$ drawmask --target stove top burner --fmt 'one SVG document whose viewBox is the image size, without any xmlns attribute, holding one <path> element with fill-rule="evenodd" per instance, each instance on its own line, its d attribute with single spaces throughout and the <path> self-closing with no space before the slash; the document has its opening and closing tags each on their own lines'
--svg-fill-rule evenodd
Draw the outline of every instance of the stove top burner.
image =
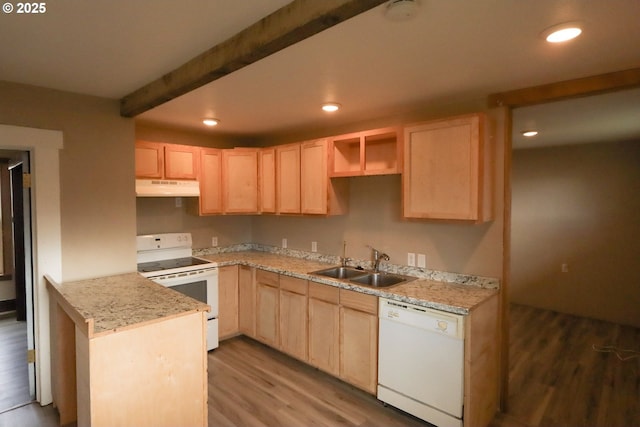
<svg viewBox="0 0 640 427">
<path fill-rule="evenodd" d="M 137 266 L 138 272 L 142 273 L 149 272 L 153 272 L 167 270 L 177 268 L 189 267 L 208 263 L 208 261 L 202 260 L 197 258 L 189 257 L 180 258 L 164 260 L 152 262 L 139 263 Z"/>
</svg>

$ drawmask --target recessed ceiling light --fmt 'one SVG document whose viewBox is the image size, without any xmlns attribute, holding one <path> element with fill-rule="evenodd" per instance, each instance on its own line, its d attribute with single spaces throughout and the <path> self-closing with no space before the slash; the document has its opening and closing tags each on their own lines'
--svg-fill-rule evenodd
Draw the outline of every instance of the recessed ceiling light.
<svg viewBox="0 0 640 427">
<path fill-rule="evenodd" d="M 203 123 L 207 126 L 213 127 L 219 124 L 220 120 L 213 118 L 205 118 L 204 120 L 203 118 Z"/>
<path fill-rule="evenodd" d="M 560 24 L 549 28 L 542 33 L 545 40 L 551 43 L 559 43 L 571 40 L 579 36 L 582 32 L 580 23 L 576 22 L 567 22 L 569 23 Z"/>
<path fill-rule="evenodd" d="M 340 109 L 341 105 L 337 103 L 325 103 L 322 105 L 322 109 L 326 112 L 334 112 Z"/>
<path fill-rule="evenodd" d="M 527 131 L 523 131 L 522 134 L 523 136 L 528 137 L 533 137 L 537 135 L 538 135 L 538 131 L 533 130 L 529 130 Z"/>
</svg>

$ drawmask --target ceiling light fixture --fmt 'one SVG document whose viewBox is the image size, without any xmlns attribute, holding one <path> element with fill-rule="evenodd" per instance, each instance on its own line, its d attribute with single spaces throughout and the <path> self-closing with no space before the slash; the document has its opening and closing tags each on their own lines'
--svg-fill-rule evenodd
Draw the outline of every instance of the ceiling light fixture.
<svg viewBox="0 0 640 427">
<path fill-rule="evenodd" d="M 415 16 L 418 8 L 418 4 L 417 0 L 390 0 L 385 6 L 384 13 L 387 18 L 392 21 L 405 21 L 410 19 Z"/>
<path fill-rule="evenodd" d="M 219 124 L 220 120 L 213 118 L 204 118 L 202 122 L 207 126 L 213 127 Z"/>
<path fill-rule="evenodd" d="M 538 131 L 533 130 L 529 130 L 527 131 L 523 131 L 522 134 L 523 136 L 528 137 L 533 137 L 537 135 L 538 135 Z"/>
<path fill-rule="evenodd" d="M 322 110 L 326 112 L 334 112 L 340 109 L 341 105 L 337 103 L 324 103 L 322 106 Z"/>
<path fill-rule="evenodd" d="M 568 22 L 551 27 L 545 30 L 542 34 L 546 41 L 552 43 L 560 43 L 568 41 L 573 39 L 579 36 L 582 32 L 580 23 L 576 22 Z"/>
</svg>

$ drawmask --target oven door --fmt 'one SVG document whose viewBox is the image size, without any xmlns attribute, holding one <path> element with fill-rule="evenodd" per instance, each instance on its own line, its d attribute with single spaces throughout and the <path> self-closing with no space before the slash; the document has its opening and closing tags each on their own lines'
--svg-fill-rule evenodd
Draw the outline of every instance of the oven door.
<svg viewBox="0 0 640 427">
<path fill-rule="evenodd" d="M 205 268 L 207 269 L 196 270 L 183 273 L 176 273 L 162 276 L 148 277 L 152 281 L 203 302 L 209 305 L 211 311 L 207 315 L 207 349 L 212 350 L 218 347 L 218 268 Z"/>
<path fill-rule="evenodd" d="M 167 275 L 162 275 L 148 278 L 157 283 L 170 288 L 207 304 L 212 308 L 208 314 L 208 318 L 218 318 L 218 268 L 209 268 L 205 269 Z"/>
</svg>

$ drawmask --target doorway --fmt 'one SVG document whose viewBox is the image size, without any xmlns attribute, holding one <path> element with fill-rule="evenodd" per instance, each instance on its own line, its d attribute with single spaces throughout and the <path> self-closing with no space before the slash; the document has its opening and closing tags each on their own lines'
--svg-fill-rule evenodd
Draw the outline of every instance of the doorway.
<svg viewBox="0 0 640 427">
<path fill-rule="evenodd" d="M 28 358 L 29 350 L 34 348 L 33 307 L 33 287 L 31 270 L 32 262 L 31 254 L 30 211 L 30 193 L 29 186 L 24 184 L 24 178 L 30 170 L 29 152 L 0 150 L 0 229 L 2 245 L 1 251 L 2 265 L 2 289 L 3 309 L 0 315 L 0 413 L 10 409 L 30 402 L 35 399 L 35 368 L 32 360 Z"/>
</svg>

